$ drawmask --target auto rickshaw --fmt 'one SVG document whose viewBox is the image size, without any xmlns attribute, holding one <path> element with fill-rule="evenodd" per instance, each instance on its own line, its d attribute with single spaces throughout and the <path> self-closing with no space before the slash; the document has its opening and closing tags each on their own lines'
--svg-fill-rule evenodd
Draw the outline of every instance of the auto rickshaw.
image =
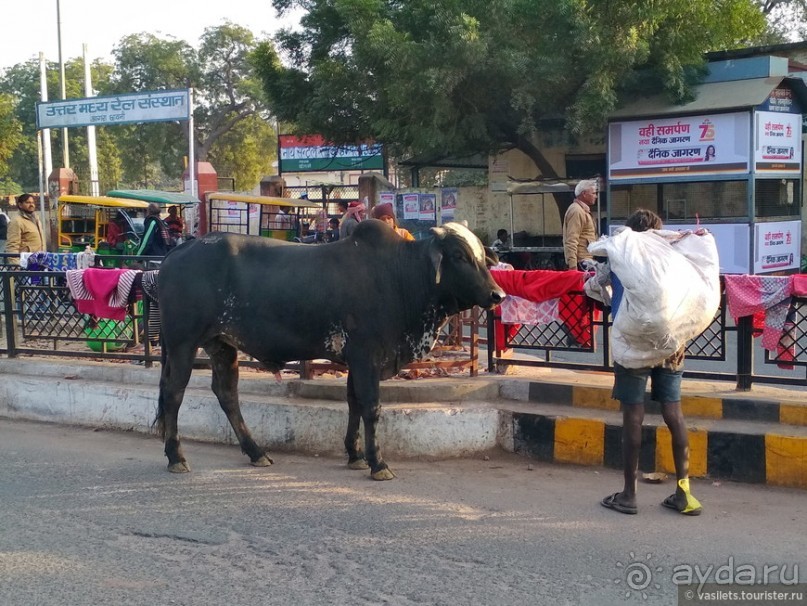
<svg viewBox="0 0 807 606">
<path fill-rule="evenodd" d="M 127 199 L 143 201 L 147 203 L 156 203 L 162 207 L 162 217 L 166 219 L 166 213 L 171 206 L 177 206 L 178 213 L 185 230 L 175 234 L 179 237 L 186 237 L 196 233 L 194 226 L 198 224 L 198 215 L 200 211 L 201 203 L 199 199 L 187 193 L 145 189 L 137 190 L 110 190 L 107 195 Z"/>
<path fill-rule="evenodd" d="M 148 202 L 107 196 L 69 195 L 61 195 L 58 200 L 58 246 L 60 252 L 83 252 L 88 245 L 95 250 L 107 239 L 109 227 L 118 217 L 125 218 L 125 226 L 122 230 L 124 237 L 137 239 L 133 218 L 138 217 L 142 219 L 148 206 Z"/>
<path fill-rule="evenodd" d="M 208 205 L 208 230 L 239 233 L 247 235 L 256 235 L 290 241 L 298 240 L 303 241 L 308 235 L 305 229 L 306 224 L 313 225 L 323 209 L 321 204 L 302 199 L 262 196 L 231 192 L 211 192 L 206 194 Z"/>
</svg>

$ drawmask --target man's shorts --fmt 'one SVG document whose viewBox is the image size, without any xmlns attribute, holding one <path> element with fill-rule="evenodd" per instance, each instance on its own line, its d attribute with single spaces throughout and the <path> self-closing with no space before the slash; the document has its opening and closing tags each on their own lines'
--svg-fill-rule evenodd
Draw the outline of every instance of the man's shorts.
<svg viewBox="0 0 807 606">
<path fill-rule="evenodd" d="M 680 402 L 681 382 L 683 370 L 673 370 L 660 366 L 649 368 L 630 369 L 614 363 L 614 375 L 615 379 L 612 397 L 624 404 L 637 404 L 644 403 L 648 376 L 651 380 L 651 400 L 661 403 Z"/>
</svg>

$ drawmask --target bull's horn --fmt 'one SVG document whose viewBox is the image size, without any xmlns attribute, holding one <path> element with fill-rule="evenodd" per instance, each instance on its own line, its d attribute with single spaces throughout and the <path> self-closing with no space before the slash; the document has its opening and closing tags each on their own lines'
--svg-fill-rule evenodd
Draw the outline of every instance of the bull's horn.
<svg viewBox="0 0 807 606">
<path fill-rule="evenodd" d="M 444 239 L 448 233 L 447 230 L 442 227 L 436 226 L 438 227 L 434 227 L 430 228 L 431 233 L 432 233 L 437 237 L 440 239 Z"/>
</svg>

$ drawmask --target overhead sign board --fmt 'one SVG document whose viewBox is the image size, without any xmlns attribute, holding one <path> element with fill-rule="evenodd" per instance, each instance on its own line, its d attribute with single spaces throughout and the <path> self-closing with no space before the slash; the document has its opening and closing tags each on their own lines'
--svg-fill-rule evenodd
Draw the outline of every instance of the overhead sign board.
<svg viewBox="0 0 807 606">
<path fill-rule="evenodd" d="M 363 143 L 359 145 L 335 145 L 328 142 L 320 135 L 312 135 L 299 137 L 291 135 L 279 135 L 280 153 L 279 168 L 281 173 L 362 170 L 379 170 L 383 169 L 382 145 L 377 143 Z"/>
<path fill-rule="evenodd" d="M 152 91 L 111 96 L 103 96 L 36 103 L 36 120 L 38 129 L 50 129 L 71 127 L 171 121 L 187 121 L 190 117 L 190 90 L 174 90 Z"/>
</svg>

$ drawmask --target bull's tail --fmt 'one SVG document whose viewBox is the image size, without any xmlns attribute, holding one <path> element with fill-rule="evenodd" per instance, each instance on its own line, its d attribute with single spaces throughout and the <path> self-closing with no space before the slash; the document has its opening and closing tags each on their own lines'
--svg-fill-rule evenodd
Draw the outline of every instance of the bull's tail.
<svg viewBox="0 0 807 606">
<path fill-rule="evenodd" d="M 159 341 L 161 345 L 161 371 L 157 410 L 155 419 L 151 427 L 164 441 L 165 437 L 165 425 L 164 420 L 165 416 L 164 395 L 163 387 L 164 383 L 164 378 L 167 368 L 167 348 L 163 336 L 162 325 L 159 334 Z"/>
</svg>

